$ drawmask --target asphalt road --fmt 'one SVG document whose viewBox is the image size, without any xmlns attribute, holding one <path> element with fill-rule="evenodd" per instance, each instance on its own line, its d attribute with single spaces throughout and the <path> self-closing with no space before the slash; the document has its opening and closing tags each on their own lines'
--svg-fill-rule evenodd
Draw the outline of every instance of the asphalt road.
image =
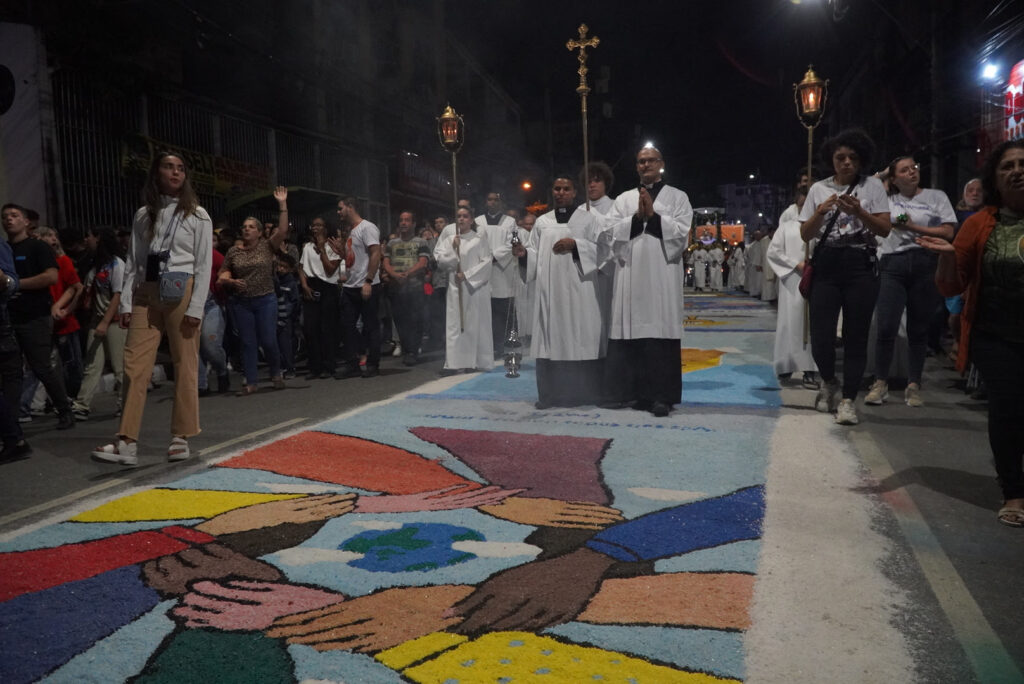
<svg viewBox="0 0 1024 684">
<path fill-rule="evenodd" d="M 97 395 L 90 418 L 68 431 L 55 431 L 56 417 L 42 416 L 22 426 L 34 452 L 29 459 L 0 466 L 0 533 L 25 524 L 86 497 L 101 493 L 111 494 L 126 488 L 182 476 L 183 472 L 201 467 L 203 459 L 216 458 L 252 444 L 411 389 L 437 377 L 443 361 L 441 354 L 426 354 L 422 363 L 408 368 L 398 358 L 382 357 L 380 376 L 374 378 L 328 379 L 306 380 L 303 375 L 287 381 L 287 389 L 273 392 L 268 385 L 254 396 L 236 397 L 233 393 L 200 398 L 202 434 L 190 440 L 190 448 L 199 455 L 185 462 L 168 463 L 166 459 L 174 384 L 167 381 L 149 393 L 139 443 L 139 465 L 133 469 L 91 461 L 91 449 L 110 442 L 118 427 L 113 394 Z M 242 383 L 240 374 L 232 373 L 232 390 L 237 390 Z"/>
</svg>

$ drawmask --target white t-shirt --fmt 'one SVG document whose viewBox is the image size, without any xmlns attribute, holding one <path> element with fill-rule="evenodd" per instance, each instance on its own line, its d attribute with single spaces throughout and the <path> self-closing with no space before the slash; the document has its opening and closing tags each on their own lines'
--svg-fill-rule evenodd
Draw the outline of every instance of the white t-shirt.
<svg viewBox="0 0 1024 684">
<path fill-rule="evenodd" d="M 304 273 L 308 277 L 314 277 L 331 284 L 337 284 L 341 276 L 345 274 L 345 264 L 343 259 L 332 275 L 327 276 L 321 257 L 317 252 L 315 242 L 307 242 L 303 248 L 300 263 Z M 325 242 L 324 246 L 329 261 L 337 261 L 342 259 L 336 254 L 329 244 Z"/>
<path fill-rule="evenodd" d="M 368 247 L 380 244 L 380 231 L 376 225 L 364 219 L 352 229 L 348 242 L 348 253 L 352 261 L 348 268 L 349 277 L 343 287 L 361 288 L 366 279 L 369 262 Z M 373 274 L 372 284 L 379 284 L 379 270 Z"/>
<path fill-rule="evenodd" d="M 890 211 L 892 223 L 897 225 L 897 217 L 902 214 L 906 214 L 910 223 L 921 226 L 934 227 L 947 223 L 955 227 L 958 222 L 955 212 L 946 194 L 940 190 L 932 189 L 923 189 L 912 198 L 908 198 L 899 193 L 889 196 Z M 880 241 L 880 253 L 884 255 L 897 253 L 921 247 L 914 241 L 919 234 L 913 231 L 894 227 L 888 236 Z"/>
<path fill-rule="evenodd" d="M 125 263 L 120 257 L 115 256 L 111 262 L 103 266 L 93 268 L 88 272 L 84 285 L 86 291 L 93 287 L 93 314 L 98 317 L 105 315 L 114 294 L 122 292 Z"/>
<path fill-rule="evenodd" d="M 877 238 L 863 223 L 859 218 L 840 212 L 835 224 L 829 232 L 826 242 L 826 247 L 851 247 L 864 249 L 877 247 Z M 889 204 L 887 194 L 881 181 L 872 176 L 863 177 L 851 194 L 858 198 L 863 209 L 870 214 L 889 213 Z M 819 205 L 823 203 L 834 194 L 843 195 L 849 186 L 837 184 L 834 176 L 812 184 L 798 219 L 803 222 L 811 218 Z M 823 219 L 817 236 L 822 234 L 835 212 L 839 210 L 837 205 Z"/>
</svg>

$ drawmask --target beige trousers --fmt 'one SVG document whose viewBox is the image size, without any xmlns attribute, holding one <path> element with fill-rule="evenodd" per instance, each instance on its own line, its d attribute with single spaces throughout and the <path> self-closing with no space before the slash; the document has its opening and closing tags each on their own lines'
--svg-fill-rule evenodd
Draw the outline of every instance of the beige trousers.
<svg viewBox="0 0 1024 684">
<path fill-rule="evenodd" d="M 122 417 L 118 434 L 134 440 L 138 439 L 147 392 L 161 338 L 166 333 L 174 366 L 175 394 L 172 412 L 171 433 L 175 436 L 189 437 L 199 433 L 198 372 L 199 329 L 193 330 L 188 338 L 182 334 L 181 326 L 192 293 L 192 280 L 189 279 L 183 299 L 175 305 L 160 304 L 158 283 L 146 282 L 140 285 L 134 294 L 131 320 L 124 352 L 124 376 Z"/>
<path fill-rule="evenodd" d="M 105 364 L 109 360 L 119 389 L 124 386 L 124 349 L 128 332 L 119 326 L 116 316 L 108 327 L 106 335 L 99 337 L 94 334 L 99 318 L 92 320 L 89 327 L 85 354 L 85 369 L 80 391 L 72 406 L 74 410 L 89 412 L 93 397 L 103 375 Z"/>
</svg>

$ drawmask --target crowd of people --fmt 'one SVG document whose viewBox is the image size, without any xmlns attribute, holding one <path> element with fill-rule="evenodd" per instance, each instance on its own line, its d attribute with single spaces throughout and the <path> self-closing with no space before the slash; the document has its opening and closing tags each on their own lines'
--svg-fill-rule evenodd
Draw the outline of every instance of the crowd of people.
<svg viewBox="0 0 1024 684">
<path fill-rule="evenodd" d="M 635 155 L 639 185 L 611 200 L 612 171 L 597 161 L 578 176 L 557 173 L 551 188 L 553 209 L 541 216 L 505 210 L 500 193 L 487 193 L 485 211 L 476 217 L 469 200 L 460 200 L 454 221 L 402 211 L 390 235 L 362 216 L 359 200 L 346 196 L 337 203 L 338 228 L 325 216 L 314 217 L 301 249 L 293 243 L 286 187 L 274 190 L 279 216 L 273 223 L 248 216 L 237 231 L 214 228 L 191 186 L 184 160 L 170 152 L 155 158 L 130 232 L 99 227 L 63 246 L 58 232 L 39 224 L 36 212 L 13 203 L 2 207 L 7 241 L 0 249 L 1 462 L 31 454 L 19 424 L 50 408 L 61 430 L 87 419 L 107 364 L 114 374 L 120 420 L 115 440 L 92 451 L 96 460 L 134 466 L 143 411 L 161 341 L 166 336 L 176 382 L 168 460 L 189 459 L 189 438 L 199 433 L 199 398 L 212 393 L 208 372 L 215 372 L 217 393 L 230 392 L 232 368 L 244 376 L 238 397 L 257 393 L 263 363 L 273 389 L 283 389 L 305 353 L 307 379 L 376 377 L 384 353 L 416 366 L 424 353 L 444 351 L 443 375 L 490 369 L 517 332 L 528 342 L 535 362 L 539 409 L 594 404 L 608 408 L 634 408 L 665 417 L 681 399 L 679 347 L 683 325 L 683 288 L 690 273 L 696 290 L 734 288 L 778 305 L 774 369 L 783 380 L 800 371 L 804 387 L 817 391 L 813 405 L 845 426 L 859 423 L 855 402 L 868 377 L 873 378 L 863 403 L 879 406 L 888 400 L 896 350 L 906 339 L 905 404 L 923 406 L 922 371 L 944 328 L 954 335 L 953 354 L 961 371 L 974 364 L 990 396 L 990 438 L 1005 499 L 1000 521 L 1024 527 L 1024 483 L 1018 393 L 1024 333 L 1017 330 L 1024 142 L 997 147 L 980 178 L 968 181 L 956 209 L 942 191 L 921 187 L 920 167 L 912 156 L 900 156 L 873 175 L 874 144 L 864 131 L 849 130 L 825 141 L 821 159 L 834 173 L 812 184 L 803 174 L 777 228 L 757 229 L 745 246 L 688 237 L 693 213 L 685 192 L 664 183 L 662 153 L 648 145 Z"/>
</svg>

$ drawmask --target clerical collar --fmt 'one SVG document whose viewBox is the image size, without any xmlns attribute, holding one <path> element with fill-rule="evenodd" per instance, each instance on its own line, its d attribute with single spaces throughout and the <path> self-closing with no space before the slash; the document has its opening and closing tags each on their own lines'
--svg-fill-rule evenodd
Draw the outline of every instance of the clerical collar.
<svg viewBox="0 0 1024 684">
<path fill-rule="evenodd" d="M 573 212 L 573 208 L 571 207 L 557 207 L 555 210 L 555 218 L 558 223 L 567 223 Z"/>
<path fill-rule="evenodd" d="M 500 212 L 496 214 L 492 215 L 485 212 L 485 219 L 488 225 L 499 225 L 503 216 Z"/>
<path fill-rule="evenodd" d="M 656 198 L 658 194 L 665 184 L 664 180 L 660 180 L 652 184 L 641 183 L 642 187 L 646 188 L 651 196 L 652 200 Z"/>
</svg>

